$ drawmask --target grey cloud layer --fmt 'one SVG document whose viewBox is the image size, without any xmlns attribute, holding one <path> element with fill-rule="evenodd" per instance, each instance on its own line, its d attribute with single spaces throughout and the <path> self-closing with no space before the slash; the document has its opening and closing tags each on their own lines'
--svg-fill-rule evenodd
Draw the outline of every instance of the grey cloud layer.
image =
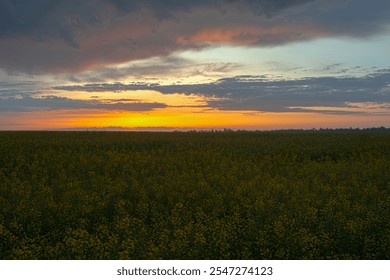
<svg viewBox="0 0 390 280">
<path fill-rule="evenodd" d="M 328 36 L 352 36 L 359 37 L 375 34 L 388 28 L 390 20 L 390 2 L 386 0 L 353 0 L 338 1 L 320 0 L 316 1 L 306 0 L 207 0 L 188 1 L 176 0 L 168 1 L 146 0 L 62 0 L 58 1 L 44 0 L 0 0 L 0 67 L 9 72 L 22 72 L 38 74 L 80 72 L 125 62 L 157 56 L 166 56 L 180 50 L 201 48 L 215 44 L 250 45 L 274 45 Z"/>
<path fill-rule="evenodd" d="M 94 92 L 103 91 L 154 90 L 164 94 L 180 93 L 185 94 L 197 94 L 205 97 L 208 102 L 208 106 L 222 110 L 248 110 L 278 112 L 307 111 L 314 111 L 313 107 L 333 107 L 337 109 L 322 110 L 323 113 L 359 113 L 355 111 L 349 112 L 343 109 L 350 107 L 349 103 L 365 103 L 390 104 L 390 69 L 376 72 L 363 77 L 330 77 L 310 78 L 295 80 L 270 80 L 265 77 L 253 76 L 243 76 L 221 79 L 212 83 L 176 85 L 166 85 L 139 83 L 129 84 L 116 83 L 112 84 L 88 84 L 80 86 L 68 86 L 56 87 L 57 90 Z"/>
<path fill-rule="evenodd" d="M 133 100 L 87 100 L 74 99 L 57 96 L 36 96 L 36 93 L 22 92 L 17 92 L 9 90 L 11 91 L 0 91 L 0 113 L 9 112 L 30 112 L 37 111 L 58 110 L 81 109 L 98 109 L 109 110 L 132 111 L 149 111 L 154 109 L 167 107 L 166 104 L 155 102 L 144 102 Z"/>
</svg>

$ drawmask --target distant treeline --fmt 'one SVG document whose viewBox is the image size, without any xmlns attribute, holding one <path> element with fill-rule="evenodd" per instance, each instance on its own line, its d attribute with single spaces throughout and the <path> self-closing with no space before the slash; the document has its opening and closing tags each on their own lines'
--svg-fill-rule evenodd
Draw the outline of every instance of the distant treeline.
<svg viewBox="0 0 390 280">
<path fill-rule="evenodd" d="M 206 130 L 202 129 L 198 130 L 197 129 L 191 130 L 186 130 L 186 132 L 314 132 L 312 131 L 319 132 L 339 132 L 343 133 L 360 132 L 371 132 L 390 133 L 390 128 L 387 128 L 382 126 L 382 127 L 359 128 L 322 128 L 316 129 L 318 128 L 306 129 L 287 129 L 265 130 L 253 130 L 237 129 L 237 130 L 225 128 L 223 129 L 214 129 Z M 180 130 L 175 130 L 175 132 L 180 132 Z"/>
<path fill-rule="evenodd" d="M 277 131 L 286 132 L 308 132 L 312 131 L 325 132 L 339 132 L 344 133 L 363 132 L 375 132 L 386 133 L 390 133 L 390 128 L 382 127 L 361 128 L 354 128 L 350 127 L 352 128 L 325 128 L 315 129 L 317 128 L 309 129 L 295 129 L 279 130 Z"/>
</svg>

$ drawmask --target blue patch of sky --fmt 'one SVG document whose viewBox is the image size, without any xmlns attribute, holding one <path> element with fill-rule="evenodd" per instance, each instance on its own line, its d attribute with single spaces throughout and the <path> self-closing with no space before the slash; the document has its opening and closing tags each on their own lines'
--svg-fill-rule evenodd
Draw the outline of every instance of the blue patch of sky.
<svg viewBox="0 0 390 280">
<path fill-rule="evenodd" d="M 238 63 L 243 65 L 244 67 L 237 70 L 244 74 L 262 75 L 267 74 L 271 76 L 282 77 L 289 79 L 313 76 L 329 76 L 350 75 L 354 76 L 365 75 L 373 71 L 390 68 L 390 54 L 389 50 L 390 42 L 390 34 L 386 34 L 369 38 L 359 39 L 347 37 L 331 38 L 324 38 L 310 41 L 290 43 L 285 45 L 270 47 L 238 47 L 222 46 L 214 48 L 204 49 L 200 51 L 187 51 L 179 54 L 180 57 L 190 59 L 197 61 L 208 62 L 212 61 Z"/>
</svg>

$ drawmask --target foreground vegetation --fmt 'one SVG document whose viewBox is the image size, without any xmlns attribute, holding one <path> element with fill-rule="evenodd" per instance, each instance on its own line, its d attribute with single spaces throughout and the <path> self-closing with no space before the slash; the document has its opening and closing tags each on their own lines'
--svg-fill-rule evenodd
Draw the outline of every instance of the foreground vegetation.
<svg viewBox="0 0 390 280">
<path fill-rule="evenodd" d="M 316 132 L 291 133 L 229 132 L 144 133 L 112 132 L 0 132 L 0 259 L 390 259 L 390 134 L 361 132 L 352 133 Z"/>
</svg>

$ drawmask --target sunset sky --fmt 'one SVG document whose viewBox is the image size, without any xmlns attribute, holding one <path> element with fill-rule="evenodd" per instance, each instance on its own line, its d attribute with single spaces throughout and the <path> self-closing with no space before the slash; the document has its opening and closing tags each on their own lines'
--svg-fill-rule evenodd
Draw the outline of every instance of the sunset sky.
<svg viewBox="0 0 390 280">
<path fill-rule="evenodd" d="M 390 126 L 390 0 L 190 0 L 0 0 L 0 130 L 83 129 L 119 129 L 124 128 L 140 130 L 207 129 L 267 129 L 365 127 Z"/>
</svg>

